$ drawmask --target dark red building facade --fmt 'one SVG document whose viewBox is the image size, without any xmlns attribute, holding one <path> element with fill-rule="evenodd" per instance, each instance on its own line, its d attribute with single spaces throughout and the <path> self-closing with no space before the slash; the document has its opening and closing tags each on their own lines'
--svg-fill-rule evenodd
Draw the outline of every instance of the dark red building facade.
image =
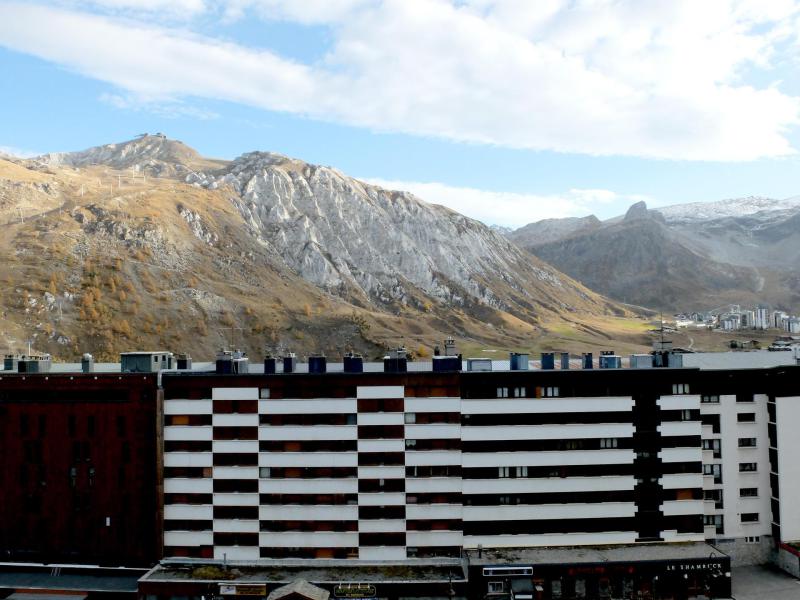
<svg viewBox="0 0 800 600">
<path fill-rule="evenodd" d="M 159 470 L 159 394 L 155 374 L 43 374 L 29 375 L 4 373 L 0 380 L 0 562 L 80 563 L 113 566 L 148 566 L 156 561 L 160 555 Z"/>
</svg>

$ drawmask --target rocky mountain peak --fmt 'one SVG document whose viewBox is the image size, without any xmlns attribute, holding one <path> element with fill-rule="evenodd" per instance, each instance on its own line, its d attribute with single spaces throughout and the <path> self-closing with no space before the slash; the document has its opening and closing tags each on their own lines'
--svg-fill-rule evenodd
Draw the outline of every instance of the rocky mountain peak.
<svg viewBox="0 0 800 600">
<path fill-rule="evenodd" d="M 645 201 L 640 201 L 630 206 L 624 218 L 625 221 L 631 221 L 635 220 L 648 218 L 649 212 Z"/>
</svg>

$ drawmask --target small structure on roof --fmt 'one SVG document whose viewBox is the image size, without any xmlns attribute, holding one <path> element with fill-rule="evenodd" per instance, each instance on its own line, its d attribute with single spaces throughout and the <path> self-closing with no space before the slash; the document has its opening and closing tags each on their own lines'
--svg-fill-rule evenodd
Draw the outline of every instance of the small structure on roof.
<svg viewBox="0 0 800 600">
<path fill-rule="evenodd" d="M 299 579 L 287 585 L 275 589 L 268 595 L 267 600 L 328 600 L 330 593 L 329 591 L 314 585 L 302 579 Z"/>
</svg>

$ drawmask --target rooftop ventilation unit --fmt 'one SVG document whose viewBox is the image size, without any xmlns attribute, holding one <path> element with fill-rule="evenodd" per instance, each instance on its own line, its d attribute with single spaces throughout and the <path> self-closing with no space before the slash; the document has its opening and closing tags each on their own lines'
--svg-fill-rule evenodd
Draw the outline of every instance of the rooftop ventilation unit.
<svg viewBox="0 0 800 600">
<path fill-rule="evenodd" d="M 3 369 L 7 371 L 16 371 L 20 356 L 12 354 L 8 354 L 4 356 L 4 365 Z"/>
<path fill-rule="evenodd" d="M 644 369 L 653 367 L 653 356 L 649 354 L 634 354 L 630 356 L 630 368 L 635 369 Z"/>
<path fill-rule="evenodd" d="M 525 371 L 529 370 L 529 355 L 526 353 L 521 353 L 511 352 L 509 355 L 510 370 L 515 371 Z"/>
<path fill-rule="evenodd" d="M 284 355 L 283 360 L 283 373 L 293 373 L 296 371 L 297 363 L 296 353 L 291 352 Z"/>
<path fill-rule="evenodd" d="M 560 365 L 562 370 L 569 370 L 570 366 L 570 356 L 568 352 L 560 352 Z"/>
<path fill-rule="evenodd" d="M 405 347 L 399 347 L 390 351 L 384 358 L 384 372 L 399 373 L 407 372 L 407 352 Z"/>
<path fill-rule="evenodd" d="M 216 357 L 216 374 L 246 374 L 249 370 L 249 360 L 246 355 L 246 353 L 239 350 L 233 351 L 221 350 Z"/>
<path fill-rule="evenodd" d="M 555 354 L 552 352 L 543 352 L 541 355 L 541 370 L 553 370 L 555 367 Z"/>
<path fill-rule="evenodd" d="M 325 356 L 321 355 L 313 355 L 308 357 L 308 372 L 312 374 L 322 374 L 326 373 L 327 368 Z"/>
<path fill-rule="evenodd" d="M 348 353 L 343 356 L 343 369 L 345 373 L 363 373 L 363 358 L 360 354 Z"/>
<path fill-rule="evenodd" d="M 472 372 L 488 372 L 492 371 L 492 363 L 491 359 L 485 358 L 468 358 L 467 361 L 467 371 Z"/>
<path fill-rule="evenodd" d="M 268 354 L 264 358 L 263 364 L 264 368 L 264 374 L 275 374 L 277 365 L 277 359 Z"/>
<path fill-rule="evenodd" d="M 21 356 L 17 363 L 17 373 L 45 373 L 50 372 L 52 362 L 51 357 L 49 354 L 38 356 Z"/>
<path fill-rule="evenodd" d="M 593 353 L 584 353 L 582 356 L 582 369 L 593 369 Z"/>
<path fill-rule="evenodd" d="M 84 373 L 90 373 L 94 372 L 95 364 L 94 357 L 89 353 L 83 353 L 81 360 L 81 371 Z"/>
<path fill-rule="evenodd" d="M 457 372 L 461 370 L 462 362 L 460 356 L 434 356 L 432 359 L 432 370 L 435 372 Z"/>
<path fill-rule="evenodd" d="M 454 357 L 458 355 L 457 353 L 455 341 L 452 337 L 448 337 L 444 342 L 445 354 L 446 357 Z"/>
<path fill-rule="evenodd" d="M 598 364 L 599 368 L 604 369 L 612 369 L 621 368 L 622 364 L 622 360 L 620 356 L 618 356 L 612 351 L 602 351 L 599 359 Z"/>
<path fill-rule="evenodd" d="M 178 354 L 175 358 L 175 367 L 179 370 L 192 370 L 192 360 L 191 356 L 185 353 L 181 353 L 183 354 Z"/>
</svg>

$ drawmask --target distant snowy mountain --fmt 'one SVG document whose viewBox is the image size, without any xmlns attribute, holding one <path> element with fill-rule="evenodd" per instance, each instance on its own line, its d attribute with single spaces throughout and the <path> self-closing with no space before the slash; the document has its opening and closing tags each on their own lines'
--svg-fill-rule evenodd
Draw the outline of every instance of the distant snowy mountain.
<svg viewBox="0 0 800 600">
<path fill-rule="evenodd" d="M 698 202 L 661 207 L 655 210 L 661 213 L 669 224 L 690 223 L 715 220 L 728 217 L 740 217 L 752 215 L 763 212 L 772 212 L 786 210 L 800 209 L 800 196 L 781 200 L 763 197 L 751 197 L 721 200 L 710 202 Z"/>
<path fill-rule="evenodd" d="M 736 303 L 767 302 L 787 309 L 800 310 L 800 197 L 779 200 L 761 197 L 747 197 L 704 203 L 690 203 L 649 210 L 642 202 L 632 206 L 625 217 L 610 219 L 587 229 L 575 229 L 576 219 L 551 220 L 530 224 L 511 233 L 510 239 L 517 240 L 534 254 L 593 289 L 622 301 L 668 309 L 687 309 L 718 305 L 722 299 Z"/>
</svg>

